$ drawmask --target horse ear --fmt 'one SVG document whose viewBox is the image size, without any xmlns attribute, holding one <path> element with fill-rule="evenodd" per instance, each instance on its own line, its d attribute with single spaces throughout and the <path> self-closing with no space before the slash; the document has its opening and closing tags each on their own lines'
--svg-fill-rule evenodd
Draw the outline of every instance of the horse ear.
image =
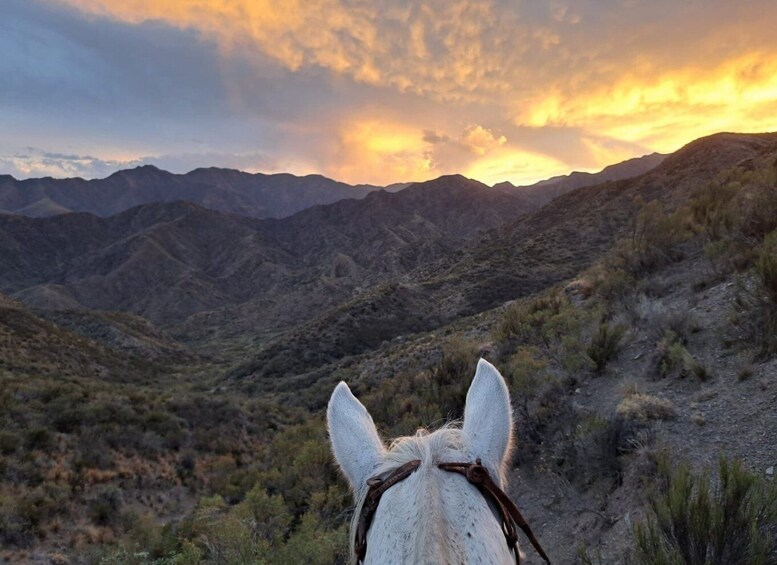
<svg viewBox="0 0 777 565">
<path fill-rule="evenodd" d="M 332 393 L 327 410 L 327 423 L 334 456 L 355 493 L 358 493 L 382 461 L 385 450 L 379 437 L 373 420 L 367 410 L 352 393 L 345 382 L 340 382 Z"/>
<path fill-rule="evenodd" d="M 505 464 L 512 445 L 512 413 L 507 386 L 503 378 L 496 368 L 484 359 L 479 360 L 475 376 L 467 394 L 464 414 L 463 433 L 473 456 L 479 458 L 487 465 L 503 474 Z"/>
</svg>

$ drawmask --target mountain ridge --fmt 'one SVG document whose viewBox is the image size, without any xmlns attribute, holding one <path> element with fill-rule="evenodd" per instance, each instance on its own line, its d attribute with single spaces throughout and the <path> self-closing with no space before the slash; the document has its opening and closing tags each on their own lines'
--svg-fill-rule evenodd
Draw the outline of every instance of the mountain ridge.
<svg viewBox="0 0 777 565">
<path fill-rule="evenodd" d="M 199 168 L 184 174 L 174 174 L 152 165 L 144 165 L 132 169 L 120 170 L 103 179 L 68 178 L 64 179 L 43 178 L 18 180 L 9 175 L 0 178 L 0 209 L 19 214 L 26 210 L 32 215 L 49 215 L 53 211 L 90 212 L 106 217 L 144 203 L 189 200 L 215 210 L 255 217 L 284 217 L 313 205 L 330 203 L 346 198 L 362 198 L 379 187 L 368 185 L 350 185 L 318 175 L 297 176 L 287 173 L 272 174 L 248 173 L 231 169 Z M 56 210 L 44 205 L 47 201 L 56 206 Z"/>
<path fill-rule="evenodd" d="M 514 189 L 488 186 L 456 174 L 412 185 L 397 193 L 374 191 L 363 199 L 344 199 L 331 204 L 313 206 L 284 219 L 259 219 L 211 210 L 190 202 L 144 204 L 108 218 L 81 213 L 38 219 L 0 215 L 0 238 L 5 252 L 0 257 L 0 289 L 36 308 L 119 310 L 146 317 L 186 343 L 202 345 L 238 339 L 284 358 L 268 364 L 305 372 L 313 365 L 313 359 L 332 359 L 355 352 L 342 346 L 363 327 L 382 323 L 370 313 L 378 310 L 397 322 L 385 331 L 379 328 L 362 345 L 369 348 L 403 333 L 423 330 L 533 292 L 573 275 L 603 253 L 626 229 L 635 212 L 634 198 L 658 199 L 673 207 L 688 197 L 691 188 L 760 151 L 774 149 L 775 134 L 760 136 L 716 136 L 690 144 L 642 176 L 572 190 L 539 209 Z M 308 360 L 300 365 L 300 351 L 308 351 Z M 291 343 L 285 332 L 298 328 Z M 406 314 L 394 317 L 392 306 Z M 715 163 L 705 162 L 713 154 Z"/>
<path fill-rule="evenodd" d="M 72 212 L 90 212 L 106 217 L 145 203 L 189 200 L 209 209 L 258 218 L 282 218 L 316 205 L 332 203 L 342 199 L 360 199 L 375 191 L 397 192 L 422 183 L 396 183 L 381 187 L 367 184 L 349 185 L 315 173 L 306 175 L 251 173 L 228 168 L 200 167 L 183 174 L 172 173 L 150 164 L 117 171 L 102 179 L 85 179 L 78 177 L 59 179 L 47 177 L 18 180 L 10 175 L 0 175 L 0 212 L 35 217 L 45 217 Z M 518 190 L 528 206 L 539 207 L 561 193 L 606 179 L 622 178 L 643 172 L 657 159 L 655 154 L 612 165 L 595 174 L 573 172 L 566 177 L 556 177 L 525 187 L 516 187 L 509 182 L 497 183 L 493 188 Z M 449 181 L 458 175 L 441 176 Z"/>
<path fill-rule="evenodd" d="M 539 208 L 553 199 L 569 191 L 610 181 L 615 181 L 638 176 L 647 172 L 659 165 L 668 155 L 654 152 L 640 157 L 636 157 L 617 163 L 609 165 L 597 172 L 593 173 L 574 171 L 566 175 L 561 175 L 537 182 L 530 185 L 516 186 L 508 181 L 497 183 L 495 187 L 513 188 L 518 191 L 529 201 Z"/>
<path fill-rule="evenodd" d="M 373 285 L 411 271 L 416 265 L 453 252 L 478 231 L 500 225 L 530 211 L 515 193 L 493 189 L 458 175 L 421 183 L 396 193 L 378 191 L 361 200 L 346 199 L 327 205 L 313 206 L 285 219 L 257 219 L 211 210 L 187 201 L 145 204 L 106 218 L 83 212 L 45 218 L 0 215 L 0 238 L 5 250 L 0 259 L 5 275 L 0 281 L 0 288 L 39 308 L 85 307 L 106 310 L 126 310 L 162 324 L 184 321 L 189 316 L 253 299 L 259 309 L 268 300 L 288 301 L 288 297 L 303 294 L 290 311 L 271 304 L 274 319 L 288 318 L 287 325 L 299 319 L 293 314 L 332 306 L 351 295 L 353 285 Z"/>
</svg>

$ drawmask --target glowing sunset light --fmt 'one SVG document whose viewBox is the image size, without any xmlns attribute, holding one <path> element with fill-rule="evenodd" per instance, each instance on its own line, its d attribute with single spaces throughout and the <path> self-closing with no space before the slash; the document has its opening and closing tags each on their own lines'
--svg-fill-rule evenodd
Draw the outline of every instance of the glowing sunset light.
<svg viewBox="0 0 777 565">
<path fill-rule="evenodd" d="M 6 54 L 0 68 L 9 79 L 0 88 L 0 171 L 20 176 L 101 176 L 122 167 L 149 162 L 179 172 L 200 166 L 225 166 L 261 171 L 317 172 L 348 182 L 385 184 L 461 173 L 490 184 L 506 180 L 522 184 L 575 170 L 597 170 L 613 162 L 657 151 L 669 152 L 698 137 L 720 131 L 769 131 L 777 129 L 777 4 L 764 0 L 745 3 L 599 0 L 532 2 L 508 0 L 382 0 L 351 2 L 329 0 L 274 2 L 263 0 L 8 0 L 0 27 L 0 45 Z"/>
</svg>

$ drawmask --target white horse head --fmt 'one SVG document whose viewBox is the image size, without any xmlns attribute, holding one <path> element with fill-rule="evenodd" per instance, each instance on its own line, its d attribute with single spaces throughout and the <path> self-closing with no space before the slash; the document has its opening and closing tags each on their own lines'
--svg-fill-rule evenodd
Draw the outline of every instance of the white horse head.
<svg viewBox="0 0 777 565">
<path fill-rule="evenodd" d="M 381 498 L 367 535 L 366 564 L 384 564 L 421 563 L 428 564 L 455 563 L 514 564 L 516 559 L 503 534 L 500 518 L 477 488 L 461 475 L 438 469 L 439 463 L 481 461 L 499 488 L 505 489 L 505 470 L 512 444 L 512 416 L 508 390 L 502 375 L 489 363 L 481 358 L 467 396 L 462 428 L 449 425 L 433 432 L 419 431 L 415 436 L 398 438 L 387 449 L 380 439 L 371 416 L 343 381 L 338 384 L 330 399 L 327 413 L 329 432 L 335 457 L 350 485 L 357 503 L 351 538 L 353 547 L 354 531 L 368 488 L 367 482 L 371 477 L 387 475 L 405 463 L 420 459 L 420 466 L 410 475 L 387 490 Z"/>
</svg>

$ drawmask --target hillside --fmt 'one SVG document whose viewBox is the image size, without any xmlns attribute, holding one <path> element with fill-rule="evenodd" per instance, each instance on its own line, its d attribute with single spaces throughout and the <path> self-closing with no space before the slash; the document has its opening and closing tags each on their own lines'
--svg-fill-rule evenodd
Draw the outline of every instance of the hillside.
<svg viewBox="0 0 777 565">
<path fill-rule="evenodd" d="M 116 325 L 103 323 L 104 331 L 110 328 L 113 340 L 122 344 L 109 344 L 104 336 L 96 335 L 91 339 L 84 336 L 81 331 L 72 331 L 68 328 L 72 323 L 56 323 L 43 317 L 51 315 L 47 312 L 37 315 L 20 303 L 0 294 L 0 366 L 7 376 L 19 373 L 35 374 L 60 379 L 79 377 L 103 380 L 109 382 L 145 382 L 152 374 L 161 372 L 171 365 L 194 360 L 193 356 L 178 345 L 169 343 L 155 329 L 148 327 L 147 322 L 138 320 L 132 325 L 128 315 L 116 313 L 104 316 L 116 319 Z M 100 316 L 94 313 L 93 320 L 99 320 Z"/>
<path fill-rule="evenodd" d="M 215 211 L 187 202 L 145 204 L 106 218 L 83 212 L 46 218 L 0 215 L 0 498 L 0 561 L 44 563 L 213 563 L 246 561 L 344 563 L 350 496 L 330 457 L 322 411 L 335 383 L 346 379 L 387 436 L 411 434 L 419 427 L 459 417 L 477 357 L 488 357 L 506 376 L 513 401 L 517 440 L 508 487 L 555 563 L 641 563 L 632 527 L 649 519 L 651 502 L 664 495 L 686 462 L 693 476 L 707 469 L 717 485 L 716 459 L 720 454 L 743 461 L 737 476 L 757 490 L 773 487 L 777 390 L 777 134 L 721 134 L 694 141 L 641 176 L 571 190 L 538 209 L 513 189 L 493 189 L 458 175 L 307 209 L 284 219 L 260 219 Z M 777 510 L 767 506 L 758 517 L 746 516 L 747 532 L 762 534 L 769 559 L 777 558 L 777 545 L 769 545 Z M 754 500 L 769 502 L 769 491 L 754 491 Z"/>
<path fill-rule="evenodd" d="M 694 189 L 741 162 L 777 151 L 777 134 L 751 135 L 720 134 L 691 143 L 646 174 L 633 178 L 580 189 L 559 197 L 543 208 L 485 234 L 456 253 L 419 266 L 398 284 L 380 287 L 343 305 L 264 347 L 257 359 L 235 373 L 242 377 L 254 374 L 262 377 L 310 370 L 320 366 L 321 359 L 335 359 L 375 347 L 383 341 L 415 331 L 429 330 L 442 323 L 491 308 L 513 299 L 533 294 L 571 277 L 590 265 L 630 230 L 639 205 L 634 200 L 657 201 L 671 210 L 686 201 Z M 424 314 L 421 318 L 404 316 L 401 312 L 422 306 Z M 388 309 L 375 310 L 375 303 L 386 305 Z M 359 340 L 346 339 L 353 335 L 363 336 Z M 390 307 L 397 304 L 397 317 Z M 372 329 L 366 335 L 363 330 L 366 325 Z"/>
<path fill-rule="evenodd" d="M 330 205 L 313 207 L 283 220 L 256 220 L 208 210 L 191 203 L 147 204 L 108 218 L 79 213 L 39 219 L 0 215 L 0 239 L 3 243 L 1 289 L 40 309 L 84 308 L 132 312 L 167 327 L 180 339 L 200 341 L 213 337 L 213 332 L 228 336 L 254 336 L 291 326 L 352 298 L 359 287 L 365 290 L 398 279 L 418 267 L 454 253 L 480 231 L 502 225 L 529 211 L 523 199 L 509 191 L 495 189 L 456 175 L 414 185 L 396 193 L 378 191 L 361 200 L 344 200 Z"/>
</svg>

